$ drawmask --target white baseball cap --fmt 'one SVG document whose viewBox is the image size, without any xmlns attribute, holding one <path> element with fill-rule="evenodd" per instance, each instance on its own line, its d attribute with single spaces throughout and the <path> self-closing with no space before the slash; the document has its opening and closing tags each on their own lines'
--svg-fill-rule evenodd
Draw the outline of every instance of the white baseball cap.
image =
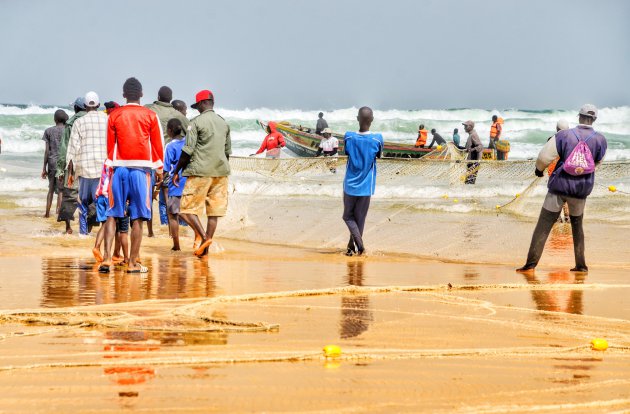
<svg viewBox="0 0 630 414">
<path fill-rule="evenodd" d="M 584 104 L 580 109 L 579 114 L 585 116 L 593 118 L 597 118 L 598 112 L 597 107 L 596 109 L 595 105 L 589 104 Z"/>
<path fill-rule="evenodd" d="M 559 119 L 557 122 L 556 128 L 559 130 L 565 130 L 570 128 L 568 121 L 565 119 Z"/>
<path fill-rule="evenodd" d="M 98 107 L 100 106 L 100 102 L 99 97 L 96 92 L 92 91 L 89 92 L 85 94 L 85 105 L 88 107 Z"/>
</svg>

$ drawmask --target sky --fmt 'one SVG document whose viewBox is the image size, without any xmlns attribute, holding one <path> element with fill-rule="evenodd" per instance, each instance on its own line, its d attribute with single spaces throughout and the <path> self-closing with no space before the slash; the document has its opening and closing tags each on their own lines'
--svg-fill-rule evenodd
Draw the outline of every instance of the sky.
<svg viewBox="0 0 630 414">
<path fill-rule="evenodd" d="M 368 105 L 378 109 L 515 108 L 527 109 L 576 108 L 586 102 L 608 107 L 630 105 L 630 1 L 622 0 L 435 0 L 325 0 L 230 0 L 226 1 L 120 0 L 88 1 L 0 0 L 2 55 L 0 70 L 0 103 L 65 105 L 92 89 L 105 100 L 123 101 L 121 90 L 126 77 L 135 76 L 144 84 L 144 103 L 154 100 L 161 85 L 171 86 L 175 98 L 191 103 L 197 90 L 209 89 L 214 92 L 217 106 L 226 108 L 331 109 Z"/>
</svg>

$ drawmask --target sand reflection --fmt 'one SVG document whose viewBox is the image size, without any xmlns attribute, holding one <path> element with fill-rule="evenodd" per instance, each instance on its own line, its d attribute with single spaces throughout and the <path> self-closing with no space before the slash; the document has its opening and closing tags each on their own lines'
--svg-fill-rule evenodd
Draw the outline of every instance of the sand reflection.
<svg viewBox="0 0 630 414">
<path fill-rule="evenodd" d="M 357 337 L 369 328 L 369 324 L 373 319 L 369 298 L 367 295 L 351 295 L 353 296 L 343 295 L 341 301 L 340 338 L 344 339 Z M 347 264 L 347 284 L 355 286 L 363 286 L 363 277 L 364 265 L 363 261 L 349 261 Z"/>
<path fill-rule="evenodd" d="M 532 290 L 531 293 L 532 298 L 538 310 L 569 313 L 574 314 L 583 314 L 583 290 L 551 290 Z M 540 280 L 534 275 L 524 275 L 526 282 L 533 285 L 543 284 L 547 285 L 560 284 L 583 284 L 585 279 L 585 274 L 574 273 L 567 271 L 554 271 L 547 274 L 546 279 Z"/>
<path fill-rule="evenodd" d="M 172 256 L 145 258 L 145 261 L 149 262 L 151 271 L 145 275 L 129 274 L 121 267 L 108 275 L 99 274 L 91 259 L 55 258 L 42 258 L 42 288 L 41 307 L 63 307 L 102 304 L 137 301 L 149 299 L 168 299 L 210 297 L 214 296 L 216 291 L 215 279 L 207 261 L 184 257 Z"/>
</svg>

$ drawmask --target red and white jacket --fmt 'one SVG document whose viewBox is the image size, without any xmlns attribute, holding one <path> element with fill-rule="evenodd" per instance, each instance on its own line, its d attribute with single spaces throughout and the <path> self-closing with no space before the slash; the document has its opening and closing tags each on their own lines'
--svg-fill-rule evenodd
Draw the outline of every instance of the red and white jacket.
<svg viewBox="0 0 630 414">
<path fill-rule="evenodd" d="M 115 111 L 109 116 L 107 132 L 107 156 L 106 165 L 114 167 L 132 167 L 158 169 L 163 168 L 163 137 L 160 123 L 156 114 L 151 110 L 137 104 L 126 104 Z"/>
</svg>

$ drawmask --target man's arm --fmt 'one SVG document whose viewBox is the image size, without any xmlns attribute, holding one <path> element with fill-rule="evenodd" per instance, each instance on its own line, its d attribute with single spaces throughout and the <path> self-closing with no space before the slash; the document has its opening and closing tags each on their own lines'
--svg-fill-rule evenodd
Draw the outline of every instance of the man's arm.
<svg viewBox="0 0 630 414">
<path fill-rule="evenodd" d="M 229 124 L 226 138 L 225 147 L 225 154 L 227 159 L 229 160 L 230 155 L 232 154 L 231 145 L 231 134 Z"/>
<path fill-rule="evenodd" d="M 70 136 L 66 158 L 66 164 L 63 168 L 71 171 L 70 175 L 73 175 L 73 169 L 74 165 L 73 160 L 76 160 L 80 146 L 81 137 L 79 132 L 80 122 L 77 122 L 73 124 L 71 131 Z"/>
<path fill-rule="evenodd" d="M 428 146 L 428 148 L 432 148 L 432 147 L 436 140 L 435 136 L 434 135 L 431 142 Z"/>
<path fill-rule="evenodd" d="M 540 172 L 544 171 L 555 159 L 559 157 L 557 150 L 556 141 L 555 135 L 548 140 L 539 153 L 538 157 L 536 161 L 536 170 Z"/>
<path fill-rule="evenodd" d="M 47 170 L 49 151 L 49 143 L 47 139 L 46 142 L 46 146 L 45 150 L 43 168 L 41 176 L 42 178 L 43 179 L 47 178 Z"/>
<path fill-rule="evenodd" d="M 500 139 L 502 131 L 502 126 L 501 124 L 497 122 L 497 134 L 495 138 L 496 140 Z"/>
<path fill-rule="evenodd" d="M 266 150 L 267 148 L 267 140 L 268 142 L 267 136 L 266 136 L 263 141 L 260 147 L 255 154 L 260 154 Z"/>
<path fill-rule="evenodd" d="M 64 174 L 66 165 L 66 161 L 67 149 L 69 137 L 69 129 L 65 125 L 63 130 L 59 149 L 57 163 L 56 168 L 61 178 Z"/>
<path fill-rule="evenodd" d="M 154 113 L 152 113 L 152 122 L 150 126 L 150 139 L 152 155 L 152 161 L 157 162 L 156 173 L 156 180 L 161 181 L 162 177 L 164 156 L 163 139 L 162 131 L 160 123 L 158 116 Z"/>
</svg>

